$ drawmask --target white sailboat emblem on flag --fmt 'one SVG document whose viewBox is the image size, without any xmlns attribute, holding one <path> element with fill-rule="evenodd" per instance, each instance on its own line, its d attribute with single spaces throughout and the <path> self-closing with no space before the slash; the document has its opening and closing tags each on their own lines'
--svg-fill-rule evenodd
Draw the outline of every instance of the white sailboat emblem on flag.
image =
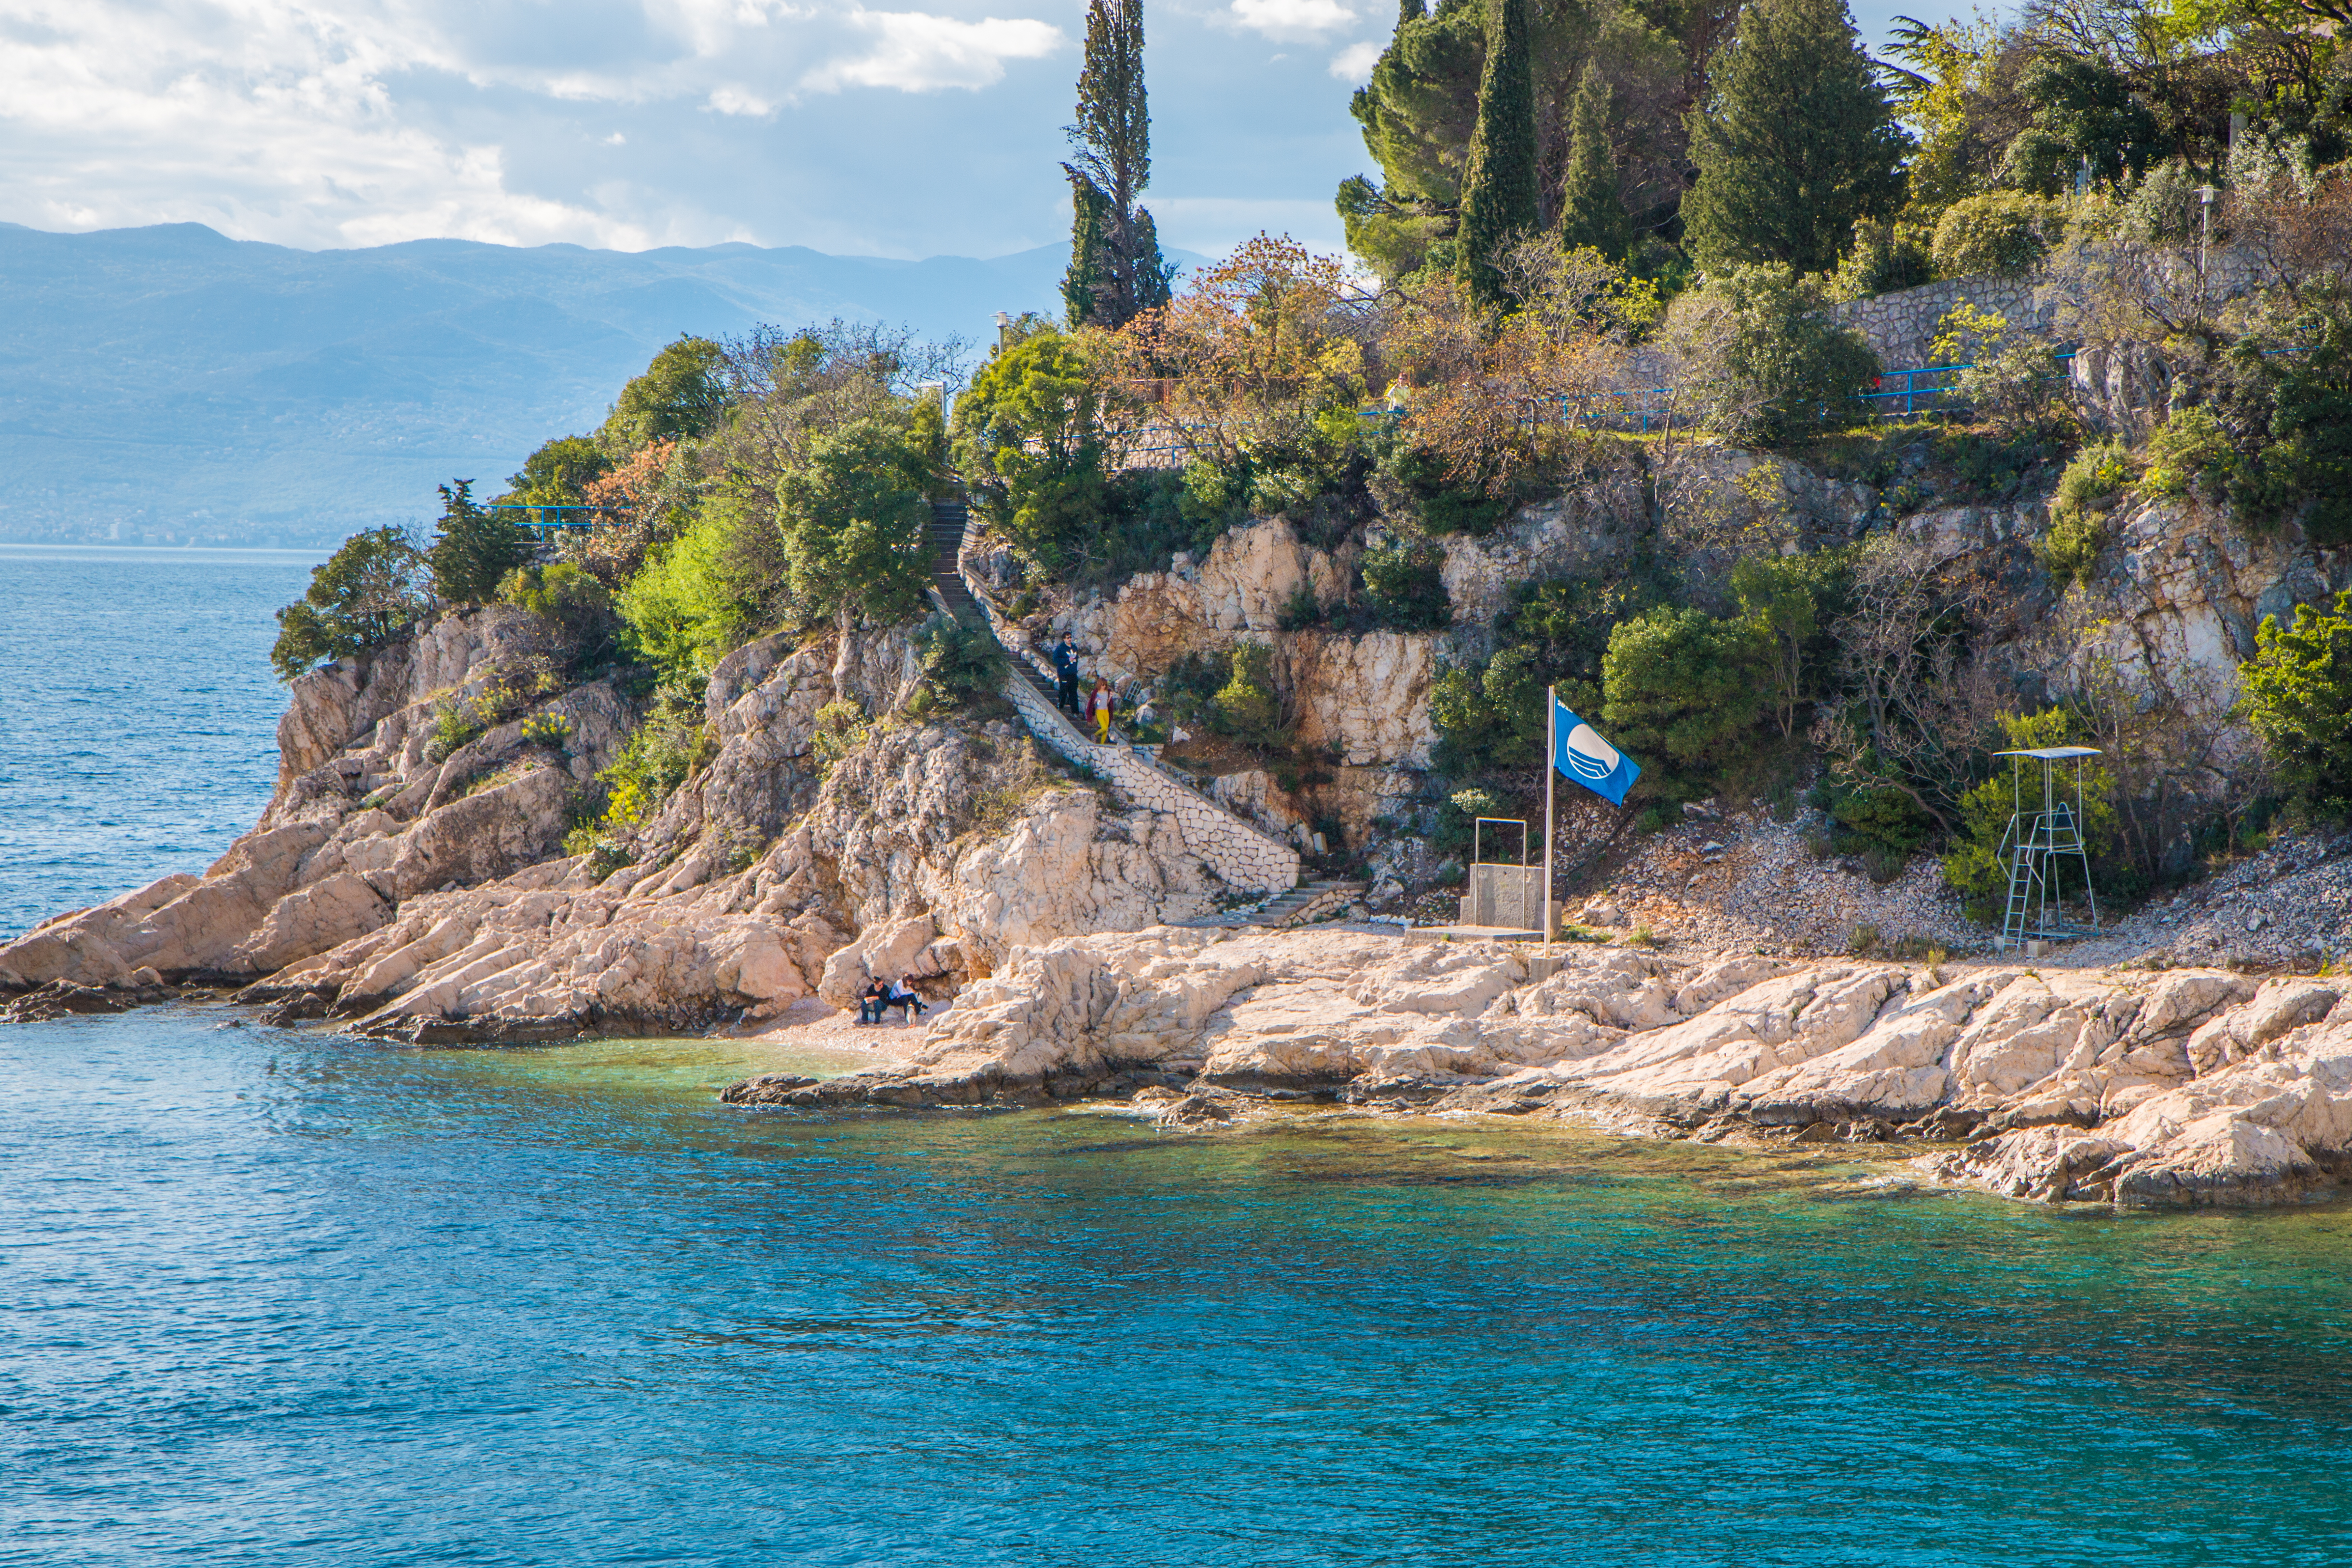
<svg viewBox="0 0 2352 1568">
<path fill-rule="evenodd" d="M 1622 760 L 1622 755 L 1586 724 L 1578 723 L 1565 738 L 1570 767 L 1582 778 L 1596 781 L 1605 779 L 1616 771 Z"/>
</svg>

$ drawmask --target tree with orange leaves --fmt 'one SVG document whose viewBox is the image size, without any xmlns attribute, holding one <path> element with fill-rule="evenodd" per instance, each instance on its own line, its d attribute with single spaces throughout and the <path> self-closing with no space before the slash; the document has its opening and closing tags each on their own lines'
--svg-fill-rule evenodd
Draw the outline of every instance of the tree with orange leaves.
<svg viewBox="0 0 2352 1568">
<path fill-rule="evenodd" d="M 1144 312 L 1109 342 L 1113 372 L 1135 392 L 1158 402 L 1162 426 L 1193 456 L 1232 470 L 1249 461 L 1283 467 L 1327 445 L 1340 416 L 1351 433 L 1357 406 L 1379 381 L 1368 299 L 1338 258 L 1315 256 L 1294 241 L 1261 234 L 1198 277 L 1169 305 Z"/>
</svg>

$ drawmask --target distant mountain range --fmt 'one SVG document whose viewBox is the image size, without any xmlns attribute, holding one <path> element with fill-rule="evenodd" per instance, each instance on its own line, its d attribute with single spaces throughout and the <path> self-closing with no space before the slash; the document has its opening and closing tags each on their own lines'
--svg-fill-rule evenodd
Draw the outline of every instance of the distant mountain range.
<svg viewBox="0 0 2352 1568">
<path fill-rule="evenodd" d="M 946 256 L 913 262 L 732 245 L 620 254 L 563 245 L 521 249 L 446 239 L 324 253 L 228 239 L 204 225 L 177 225 L 63 235 L 0 223 L 0 539 L 299 545 L 333 541 L 360 528 L 435 516 L 436 482 L 474 477 L 488 493 L 548 436 L 593 429 L 623 382 L 679 333 L 731 335 L 761 322 L 790 326 L 835 318 L 908 323 L 928 336 L 986 342 L 997 310 L 1056 312 L 1066 250 L 1054 246 L 986 261 Z"/>
</svg>

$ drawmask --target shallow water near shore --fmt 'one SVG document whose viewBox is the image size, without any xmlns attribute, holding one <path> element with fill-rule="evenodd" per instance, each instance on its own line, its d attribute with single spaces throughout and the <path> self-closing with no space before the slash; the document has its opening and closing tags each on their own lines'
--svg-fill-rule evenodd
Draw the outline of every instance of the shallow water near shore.
<svg viewBox="0 0 2352 1568">
<path fill-rule="evenodd" d="M 402 1051 L 246 1023 L 237 1009 L 185 1006 L 0 1031 L 0 1560 L 12 1563 L 1813 1563 L 2342 1562 L 2352 1542 L 2341 1464 L 2352 1446 L 2352 1211 L 2126 1217 L 2048 1210 L 1888 1184 L 1893 1166 L 1613 1140 L 1543 1127 L 1319 1118 L 1200 1137 L 1097 1113 L 920 1114 L 819 1120 L 718 1106 L 716 1087 L 775 1060 L 759 1042 L 615 1040 L 519 1051 Z"/>
<path fill-rule="evenodd" d="M 2120 1217 L 1908 1188 L 1896 1163 L 1614 1141 L 1544 1126 L 1306 1117 L 1236 1133 L 1174 1134 L 1099 1112 L 813 1118 L 719 1106 L 716 1090 L 748 1072 L 843 1066 L 754 1040 L 605 1040 L 526 1051 L 415 1051 L 260 1026 L 240 1009 L 186 1005 L 0 1030 L 0 1564 L 1561 1564 L 2337 1563 L 2352 1557 L 2352 1208 Z M 209 862 L 260 810 L 276 773 L 269 611 L 300 591 L 306 560 L 223 552 L 0 551 L 0 931 Z"/>
</svg>

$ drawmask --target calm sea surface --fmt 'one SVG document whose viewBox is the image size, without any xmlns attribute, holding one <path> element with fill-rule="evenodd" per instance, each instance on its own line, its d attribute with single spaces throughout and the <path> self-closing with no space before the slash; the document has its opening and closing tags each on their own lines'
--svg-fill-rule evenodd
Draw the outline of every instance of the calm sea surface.
<svg viewBox="0 0 2352 1568">
<path fill-rule="evenodd" d="M 229 1007 L 185 1006 L 0 1030 L 0 1563 L 1619 1564 L 2345 1563 L 2352 1544 L 2352 1210 L 2111 1218 L 1906 1190 L 1877 1167 L 1611 1141 L 1531 1128 L 1305 1121 L 1244 1135 L 1171 1136 L 1101 1113 L 800 1119 L 719 1108 L 712 1089 L 778 1056 L 725 1041 L 618 1041 L 518 1051 L 411 1051 L 258 1026 Z M 0 554 L 9 918 L 105 894 L 218 851 L 268 792 L 276 698 L 260 662 L 268 609 L 300 585 L 299 564 Z"/>
</svg>

